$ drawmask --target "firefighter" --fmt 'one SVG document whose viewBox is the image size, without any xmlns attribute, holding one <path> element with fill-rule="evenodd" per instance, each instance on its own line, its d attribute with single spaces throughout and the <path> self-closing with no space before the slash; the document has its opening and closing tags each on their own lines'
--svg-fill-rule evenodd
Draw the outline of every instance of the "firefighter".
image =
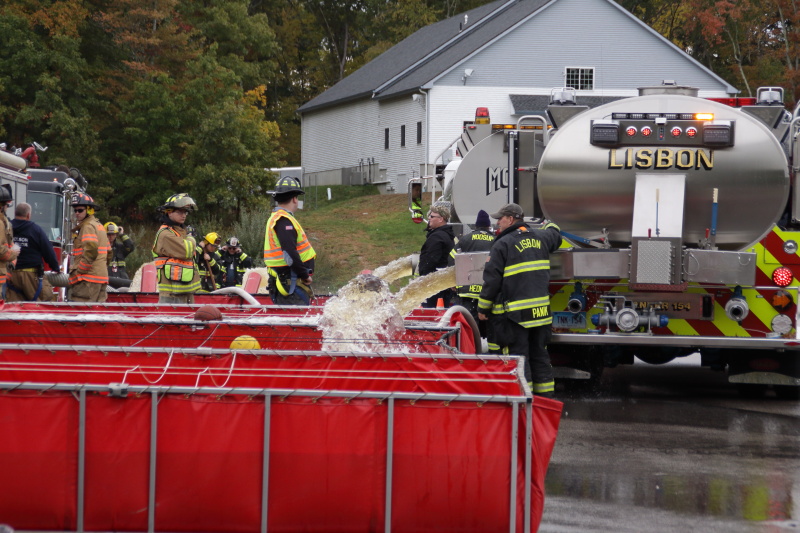
<svg viewBox="0 0 800 533">
<path fill-rule="evenodd" d="M 194 293 L 200 289 L 200 278 L 193 259 L 196 245 L 194 238 L 188 235 L 185 223 L 188 213 L 197 209 L 195 202 L 185 192 L 171 196 L 164 205 L 158 208 L 161 213 L 161 226 L 157 232 L 152 250 L 158 278 L 159 303 L 190 304 L 194 302 Z"/>
<path fill-rule="evenodd" d="M 421 183 L 413 183 L 411 186 L 411 193 L 412 199 L 410 209 L 413 223 L 422 223 L 424 220 L 422 204 L 422 187 Z"/>
<path fill-rule="evenodd" d="M 108 272 L 109 277 L 121 278 L 126 280 L 130 279 L 126 269 L 126 264 L 125 259 L 135 249 L 135 244 L 128 234 L 124 234 L 124 228 L 112 222 L 108 222 L 104 225 L 111 250 L 109 255 Z"/>
<path fill-rule="evenodd" d="M 478 301 L 479 319 L 485 321 L 491 315 L 489 337 L 499 346 L 502 353 L 525 356 L 525 375 L 534 394 L 549 397 L 554 395 L 554 375 L 546 347 L 551 335 L 552 318 L 549 299 L 549 254 L 557 250 L 561 242 L 560 228 L 552 223 L 545 220 L 541 229 L 533 229 L 523 222 L 524 213 L 519 205 L 512 203 L 504 206 L 498 212 L 491 215 L 497 222 L 499 233 L 490 251 L 490 258 L 484 269 L 483 286 Z"/>
<path fill-rule="evenodd" d="M 200 277 L 201 290 L 207 292 L 212 292 L 218 288 L 216 280 L 222 273 L 221 263 L 222 259 L 218 251 L 221 241 L 221 237 L 215 232 L 210 232 L 204 236 L 202 240 L 196 245 L 194 256 L 194 260 Z"/>
<path fill-rule="evenodd" d="M 484 252 L 489 251 L 492 246 L 495 237 L 491 230 L 491 222 L 488 213 L 481 209 L 476 218 L 475 229 L 458 239 L 455 249 L 456 253 Z M 486 322 L 478 320 L 478 298 L 482 288 L 481 283 L 456 287 L 458 302 L 470 312 L 476 320 L 482 337 L 487 338 Z"/>
<path fill-rule="evenodd" d="M 428 215 L 427 235 L 420 252 L 418 270 L 420 276 L 430 274 L 440 269 L 450 266 L 455 243 L 455 236 L 452 228 L 449 224 L 450 210 L 447 205 L 437 203 L 432 206 Z M 449 307 L 454 293 L 452 288 L 447 288 L 429 297 L 421 306 L 427 308 L 435 308 L 440 297 L 445 307 Z"/>
<path fill-rule="evenodd" d="M 274 191 L 269 191 L 277 204 L 267 222 L 264 249 L 264 259 L 269 275 L 268 288 L 270 296 L 274 303 L 280 305 L 309 305 L 313 294 L 311 286 L 316 254 L 305 232 L 293 213 L 300 208 L 299 196 L 305 194 L 297 178 L 283 177 L 278 180 Z"/>
<path fill-rule="evenodd" d="M 0 287 L 3 295 L 5 292 L 5 285 L 9 263 L 13 262 L 19 256 L 19 247 L 13 241 L 13 232 L 11 223 L 4 212 L 13 200 L 11 185 L 5 184 L 0 187 L 0 207 L 2 207 L 2 213 L 0 217 Z"/>
<path fill-rule="evenodd" d="M 222 247 L 222 269 L 221 284 L 223 287 L 242 286 L 244 275 L 246 270 L 252 267 L 252 259 L 242 250 L 239 239 L 233 235 Z"/>
<path fill-rule="evenodd" d="M 42 228 L 30 220 L 32 209 L 29 203 L 21 202 L 15 206 L 15 217 L 12 223 L 14 234 L 14 241 L 20 248 L 20 253 L 7 284 L 6 299 L 10 301 L 53 301 L 56 296 L 51 285 L 44 275 L 43 263 L 47 264 L 53 272 L 60 272 L 60 266 L 52 244 Z"/>
<path fill-rule="evenodd" d="M 69 269 L 69 286 L 67 296 L 68 300 L 78 302 L 105 302 L 107 298 L 108 273 L 107 268 L 107 257 L 110 249 L 105 230 L 94 215 L 96 206 L 92 198 L 84 193 L 76 192 L 72 194 L 71 204 L 77 225 L 72 229 L 73 237 L 73 243 L 72 256 Z"/>
</svg>

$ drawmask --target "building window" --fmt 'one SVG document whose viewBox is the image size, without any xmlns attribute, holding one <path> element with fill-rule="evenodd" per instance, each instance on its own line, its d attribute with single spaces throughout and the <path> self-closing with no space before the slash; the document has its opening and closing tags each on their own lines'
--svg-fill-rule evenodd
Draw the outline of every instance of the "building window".
<svg viewBox="0 0 800 533">
<path fill-rule="evenodd" d="M 565 87 L 570 87 L 579 90 L 593 90 L 594 86 L 594 67 L 566 67 L 565 83 Z"/>
<path fill-rule="evenodd" d="M 405 146 L 405 125 L 401 125 L 400 132 L 400 146 L 403 147 Z"/>
<path fill-rule="evenodd" d="M 386 128 L 385 131 L 385 137 L 384 144 L 385 149 L 389 150 L 389 128 Z"/>
<path fill-rule="evenodd" d="M 417 122 L 417 144 L 422 144 L 422 122 L 420 121 L 421 122 Z"/>
</svg>

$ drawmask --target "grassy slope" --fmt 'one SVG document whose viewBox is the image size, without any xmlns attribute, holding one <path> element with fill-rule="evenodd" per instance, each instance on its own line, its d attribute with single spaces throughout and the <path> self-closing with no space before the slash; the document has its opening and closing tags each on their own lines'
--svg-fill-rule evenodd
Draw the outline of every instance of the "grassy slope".
<svg viewBox="0 0 800 533">
<path fill-rule="evenodd" d="M 407 207 L 407 198 L 405 194 L 363 196 L 339 201 L 335 198 L 330 203 L 321 193 L 317 198 L 316 210 L 313 206 L 313 196 L 306 194 L 306 205 L 310 208 L 296 213 L 317 252 L 317 270 L 314 276 L 315 289 L 320 293 L 333 293 L 364 269 L 374 269 L 391 261 L 418 251 L 425 239 L 424 226 L 412 222 Z"/>
</svg>

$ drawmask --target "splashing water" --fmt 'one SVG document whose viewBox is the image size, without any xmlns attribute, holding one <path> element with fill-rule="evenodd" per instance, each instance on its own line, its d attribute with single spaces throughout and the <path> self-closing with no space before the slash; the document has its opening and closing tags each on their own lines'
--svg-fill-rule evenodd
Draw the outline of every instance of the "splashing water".
<svg viewBox="0 0 800 533">
<path fill-rule="evenodd" d="M 409 353 L 414 351 L 414 347 L 407 343 L 397 343 L 390 341 L 403 333 L 405 329 L 402 316 L 395 307 L 387 282 L 373 275 L 361 274 L 352 280 L 325 304 L 319 326 L 323 335 L 322 350 L 352 352 L 360 352 Z"/>
<path fill-rule="evenodd" d="M 455 267 L 449 267 L 415 279 L 397 293 L 395 297 L 395 306 L 400 316 L 405 317 L 425 299 L 445 289 L 455 286 L 456 282 L 455 277 Z"/>
<path fill-rule="evenodd" d="M 373 275 L 383 279 L 388 283 L 392 282 L 403 277 L 410 277 L 413 273 L 413 269 L 414 259 L 417 254 L 413 254 L 406 257 L 403 257 L 396 259 L 388 264 L 379 267 L 373 271 Z"/>
</svg>

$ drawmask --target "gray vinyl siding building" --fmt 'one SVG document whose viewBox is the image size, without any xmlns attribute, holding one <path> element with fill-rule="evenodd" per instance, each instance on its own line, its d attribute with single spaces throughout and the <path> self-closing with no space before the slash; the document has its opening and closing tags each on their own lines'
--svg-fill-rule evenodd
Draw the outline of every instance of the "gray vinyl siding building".
<svg viewBox="0 0 800 533">
<path fill-rule="evenodd" d="M 524 114 L 542 114 L 553 87 L 577 86 L 577 101 L 593 106 L 615 99 L 637 95 L 637 87 L 659 85 L 666 79 L 698 88 L 700 97 L 722 97 L 737 94 L 737 90 L 611 0 L 500 0 L 422 29 L 298 109 L 302 119 L 302 161 L 306 183 L 357 183 L 345 169 L 371 164 L 369 175 L 361 173 L 361 182 L 382 182 L 389 191 L 405 192 L 407 180 L 427 170 L 424 164 L 444 163 L 458 156 L 450 145 L 460 135 L 464 122 L 473 120 L 476 107 L 488 107 L 493 122 L 515 123 Z"/>
</svg>

